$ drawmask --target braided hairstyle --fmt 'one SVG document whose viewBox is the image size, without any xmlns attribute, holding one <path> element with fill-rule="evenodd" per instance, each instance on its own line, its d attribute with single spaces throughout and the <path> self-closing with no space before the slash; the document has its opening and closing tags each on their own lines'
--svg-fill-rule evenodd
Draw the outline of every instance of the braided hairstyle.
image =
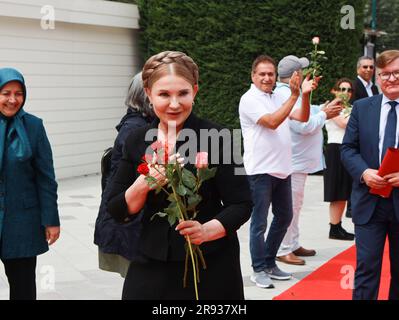
<svg viewBox="0 0 399 320">
<path fill-rule="evenodd" d="M 154 55 L 147 60 L 143 68 L 142 74 L 143 84 L 144 88 L 151 88 L 153 84 L 163 76 L 172 74 L 183 78 L 193 85 L 198 84 L 199 72 L 197 64 L 188 56 L 185 53 L 177 51 L 165 51 Z"/>
</svg>

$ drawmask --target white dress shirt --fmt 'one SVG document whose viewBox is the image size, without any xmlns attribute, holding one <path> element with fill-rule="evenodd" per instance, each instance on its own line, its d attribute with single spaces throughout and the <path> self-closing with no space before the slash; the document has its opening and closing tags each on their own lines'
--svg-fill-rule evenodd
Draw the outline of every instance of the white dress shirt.
<svg viewBox="0 0 399 320">
<path fill-rule="evenodd" d="M 372 81 L 367 82 L 362 78 L 359 76 L 357 76 L 358 78 L 362 83 L 365 88 L 367 93 L 369 97 L 373 96 L 372 87 L 373 84 Z"/>
<path fill-rule="evenodd" d="M 387 102 L 392 101 L 392 100 L 388 99 L 384 94 L 383 96 L 381 106 L 380 120 L 379 133 L 379 159 L 381 159 L 381 156 L 384 138 L 385 130 L 388 114 L 391 109 L 391 105 Z M 399 123 L 399 104 L 397 104 L 396 107 L 396 111 L 398 122 L 397 121 L 396 132 L 396 138 L 395 147 L 399 146 L 398 145 Z M 399 98 L 395 100 L 393 101 L 395 101 L 399 103 Z"/>
</svg>

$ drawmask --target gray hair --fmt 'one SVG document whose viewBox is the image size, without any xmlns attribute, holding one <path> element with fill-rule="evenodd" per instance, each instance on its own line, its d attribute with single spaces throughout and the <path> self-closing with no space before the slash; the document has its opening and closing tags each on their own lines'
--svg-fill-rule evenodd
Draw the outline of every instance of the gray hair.
<svg viewBox="0 0 399 320">
<path fill-rule="evenodd" d="M 360 67 L 361 63 L 361 61 L 365 60 L 369 60 L 373 61 L 375 60 L 371 57 L 367 56 L 362 56 L 358 58 L 357 65 L 357 69 Z"/>
<path fill-rule="evenodd" d="M 125 106 L 135 111 L 141 113 L 145 117 L 151 116 L 152 117 L 155 115 L 152 109 L 148 98 L 143 88 L 142 73 L 140 72 L 133 77 L 130 83 L 125 101 Z"/>
</svg>

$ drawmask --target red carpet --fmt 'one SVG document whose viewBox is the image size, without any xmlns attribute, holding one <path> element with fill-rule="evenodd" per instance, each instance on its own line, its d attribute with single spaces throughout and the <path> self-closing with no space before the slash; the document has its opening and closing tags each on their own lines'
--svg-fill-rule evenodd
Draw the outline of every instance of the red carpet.
<svg viewBox="0 0 399 320">
<path fill-rule="evenodd" d="M 356 250 L 354 244 L 353 246 L 337 255 L 293 286 L 281 294 L 273 298 L 273 300 L 351 300 L 355 267 L 356 265 Z M 390 271 L 389 262 L 388 243 L 385 247 L 379 295 L 379 300 L 386 300 L 388 297 L 389 283 L 390 279 L 389 272 Z"/>
</svg>

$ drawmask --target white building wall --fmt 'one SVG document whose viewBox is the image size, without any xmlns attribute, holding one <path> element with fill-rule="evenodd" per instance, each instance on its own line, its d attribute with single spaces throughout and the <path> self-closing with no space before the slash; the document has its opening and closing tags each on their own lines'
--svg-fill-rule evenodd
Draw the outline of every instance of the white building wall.
<svg viewBox="0 0 399 320">
<path fill-rule="evenodd" d="M 22 0 L 4 1 L 0 0 L 0 67 L 15 67 L 24 74 L 28 90 L 28 95 L 25 110 L 43 119 L 52 148 L 57 179 L 99 172 L 101 156 L 105 148 L 113 144 L 116 133 L 115 127 L 126 110 L 123 104 L 130 78 L 142 67 L 138 58 L 138 12 L 136 6 L 98 0 L 81 0 L 77 1 L 59 0 L 48 0 L 42 1 Z M 44 30 L 41 26 L 41 8 L 45 5 L 53 5 L 55 14 L 55 29 Z"/>
</svg>

